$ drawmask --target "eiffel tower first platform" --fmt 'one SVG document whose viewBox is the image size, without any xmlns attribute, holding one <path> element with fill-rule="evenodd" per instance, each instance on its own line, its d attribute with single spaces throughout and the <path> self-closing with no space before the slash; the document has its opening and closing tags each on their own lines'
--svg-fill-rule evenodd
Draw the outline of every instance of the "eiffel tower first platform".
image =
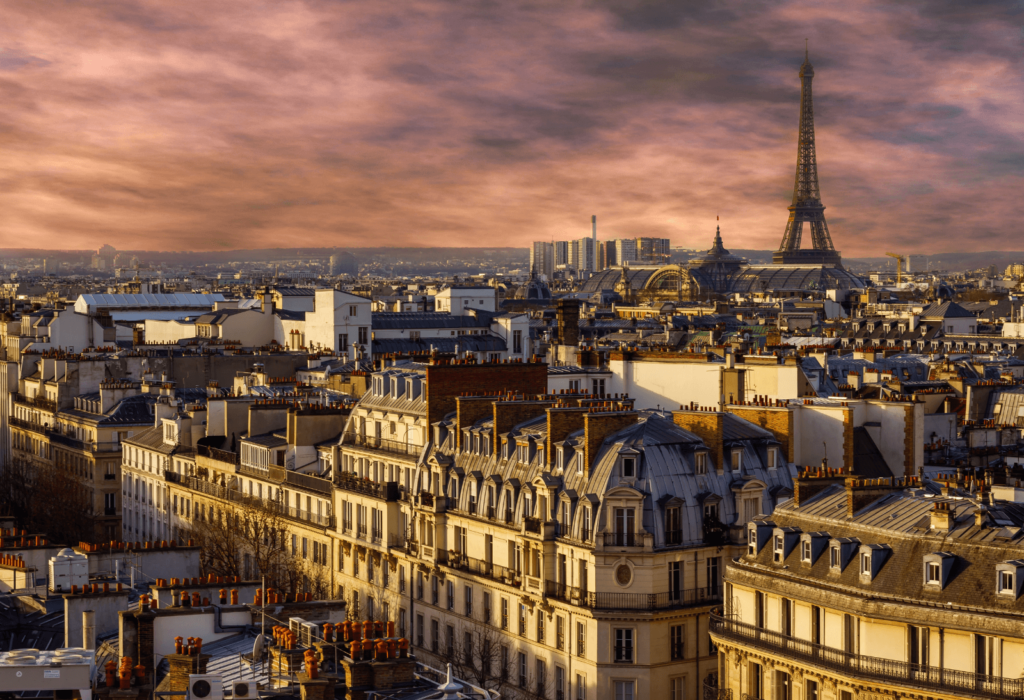
<svg viewBox="0 0 1024 700">
<path fill-rule="evenodd" d="M 812 95 L 813 67 L 805 50 L 805 62 L 800 66 L 801 90 L 798 148 L 794 194 L 789 210 L 790 214 L 780 248 L 773 255 L 773 264 L 819 265 L 841 265 L 841 254 L 835 250 L 824 215 L 824 206 L 821 201 L 818 179 L 816 156 Z M 801 249 L 802 235 L 805 229 L 810 233 L 811 248 Z"/>
</svg>

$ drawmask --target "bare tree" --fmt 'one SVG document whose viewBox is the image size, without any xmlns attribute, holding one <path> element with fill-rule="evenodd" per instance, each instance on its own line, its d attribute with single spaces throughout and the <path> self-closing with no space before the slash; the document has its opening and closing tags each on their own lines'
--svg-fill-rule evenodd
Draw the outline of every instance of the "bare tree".
<svg viewBox="0 0 1024 700">
<path fill-rule="evenodd" d="M 92 504 L 89 490 L 73 476 L 64 470 L 50 465 L 32 464 L 18 461 L 6 465 L 0 472 L 0 512 L 13 517 L 17 525 L 33 534 L 43 533 L 57 543 L 76 544 L 82 540 L 92 541 L 96 538 L 92 518 Z"/>
<path fill-rule="evenodd" d="M 193 539 L 201 548 L 202 575 L 251 577 L 264 576 L 268 586 L 287 593 L 298 590 L 302 575 L 301 570 L 297 571 L 293 556 L 289 553 L 283 518 L 274 503 L 251 497 L 240 500 L 231 510 L 211 508 L 208 515 L 198 515 L 185 530 L 187 537 Z"/>
</svg>

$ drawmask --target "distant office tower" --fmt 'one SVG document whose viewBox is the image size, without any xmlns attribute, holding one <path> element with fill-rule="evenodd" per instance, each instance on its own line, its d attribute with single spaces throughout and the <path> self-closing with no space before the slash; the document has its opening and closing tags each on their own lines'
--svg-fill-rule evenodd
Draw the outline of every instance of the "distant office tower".
<svg viewBox="0 0 1024 700">
<path fill-rule="evenodd" d="M 530 252 L 530 268 L 533 273 L 539 276 L 542 275 L 548 279 L 552 279 L 555 266 L 555 243 L 539 241 L 533 243 Z"/>
<path fill-rule="evenodd" d="M 637 262 L 637 243 L 636 239 L 616 239 L 614 243 L 616 251 L 615 257 L 618 265 L 623 266 Z"/>
<path fill-rule="evenodd" d="M 634 244 L 635 257 L 636 261 L 642 264 L 659 265 L 668 264 L 670 259 L 670 239 L 641 237 L 635 239 Z"/>
<path fill-rule="evenodd" d="M 354 277 L 358 275 L 358 264 L 352 253 L 340 252 L 330 256 L 329 267 L 329 275 L 336 276 L 346 275 Z"/>
<path fill-rule="evenodd" d="M 585 271 L 593 271 L 595 268 L 595 252 L 594 240 L 592 237 L 569 241 L 569 254 L 568 265 L 576 270 Z"/>
<path fill-rule="evenodd" d="M 616 265 L 616 251 L 613 242 L 610 241 L 606 242 L 599 242 L 597 249 L 597 272 Z"/>
<path fill-rule="evenodd" d="M 554 263 L 556 267 L 568 265 L 568 257 L 569 241 L 554 241 Z"/>
</svg>

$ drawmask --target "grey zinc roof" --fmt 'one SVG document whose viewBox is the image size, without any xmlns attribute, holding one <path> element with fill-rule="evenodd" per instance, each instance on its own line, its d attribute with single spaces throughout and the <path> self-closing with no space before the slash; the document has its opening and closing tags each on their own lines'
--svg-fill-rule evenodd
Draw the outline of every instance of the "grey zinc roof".
<svg viewBox="0 0 1024 700">
<path fill-rule="evenodd" d="M 773 565 L 771 547 L 764 547 L 754 560 L 761 569 L 786 567 L 785 574 L 822 587 L 838 586 L 848 591 L 862 590 L 871 594 L 924 605 L 952 605 L 994 610 L 1001 614 L 1024 613 L 1024 597 L 1009 598 L 997 595 L 995 587 L 995 564 L 1024 556 L 1024 541 L 1020 527 L 1024 522 L 1024 507 L 1018 504 L 999 502 L 987 506 L 989 525 L 981 527 L 975 525 L 974 513 L 980 502 L 955 488 L 950 497 L 940 496 L 935 483 L 925 481 L 925 488 L 902 490 L 881 497 L 866 505 L 851 517 L 847 516 L 845 486 L 834 485 L 798 507 L 793 500 L 778 506 L 772 517 L 778 526 L 799 527 L 803 532 L 824 531 L 834 538 L 853 538 L 866 545 L 880 544 L 892 546 L 892 550 L 875 579 L 869 582 L 861 580 L 855 560 L 839 574 L 830 573 L 827 556 L 821 556 L 810 566 L 800 563 L 798 547 L 777 567 Z M 923 556 L 945 551 L 955 558 L 947 583 L 940 589 L 923 585 Z M 949 532 L 930 530 L 930 514 L 936 502 L 946 502 L 954 513 L 955 524 Z M 753 563 L 748 557 L 741 557 L 737 565 L 743 568 Z"/>
</svg>

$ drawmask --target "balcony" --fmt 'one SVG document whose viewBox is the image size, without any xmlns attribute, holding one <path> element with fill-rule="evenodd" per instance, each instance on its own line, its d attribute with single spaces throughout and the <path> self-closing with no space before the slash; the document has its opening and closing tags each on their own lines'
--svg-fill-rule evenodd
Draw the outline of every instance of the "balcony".
<svg viewBox="0 0 1024 700">
<path fill-rule="evenodd" d="M 524 520 L 525 531 L 531 533 L 540 535 L 542 532 L 542 524 L 539 518 L 529 517 L 525 517 Z"/>
<path fill-rule="evenodd" d="M 387 439 L 379 437 L 362 435 L 351 433 L 346 433 L 342 442 L 342 446 L 349 444 L 354 446 L 370 448 L 395 454 L 417 456 L 423 449 L 423 445 L 414 445 L 399 441 Z"/>
<path fill-rule="evenodd" d="M 704 588 L 649 594 L 642 594 L 607 592 L 588 592 L 565 584 L 552 581 L 544 581 L 544 592 L 546 596 L 591 609 L 612 610 L 654 610 L 697 607 L 719 604 L 722 599 L 720 588 Z"/>
<path fill-rule="evenodd" d="M 506 567 L 458 553 L 453 554 L 447 551 L 439 550 L 438 555 L 438 563 L 456 569 L 485 577 L 517 587 L 521 585 L 521 577 L 519 573 Z"/>
<path fill-rule="evenodd" d="M 49 427 L 42 424 L 14 417 L 10 417 L 8 421 L 11 426 L 31 431 L 44 436 L 49 432 Z"/>
<path fill-rule="evenodd" d="M 776 633 L 712 613 L 710 620 L 710 634 L 741 646 L 752 647 L 774 654 L 782 654 L 790 659 L 803 662 L 841 674 L 866 680 L 913 688 L 913 694 L 935 691 L 946 694 L 987 698 L 1024 698 L 1024 678 L 1006 678 L 915 664 L 883 658 L 855 654 Z"/>
<path fill-rule="evenodd" d="M 182 478 L 180 474 L 176 472 L 168 470 L 163 471 L 165 481 L 172 483 L 180 484 Z"/>
<path fill-rule="evenodd" d="M 212 447 L 205 445 L 197 445 L 197 454 L 215 460 L 235 465 L 239 465 L 239 456 L 237 453 Z"/>
<path fill-rule="evenodd" d="M 12 393 L 13 402 L 53 412 L 56 412 L 57 408 L 56 402 L 38 396 L 30 398 L 18 393 Z"/>
<path fill-rule="evenodd" d="M 720 689 L 717 685 L 717 673 L 714 678 L 714 683 L 710 683 L 706 680 L 703 685 L 702 692 L 702 700 L 733 700 L 733 694 L 731 689 Z"/>
<path fill-rule="evenodd" d="M 603 534 L 604 547 L 633 547 L 642 546 L 642 538 L 638 537 L 637 533 L 633 532 L 614 532 Z"/>
<path fill-rule="evenodd" d="M 47 434 L 51 443 L 95 453 L 113 453 L 122 451 L 120 442 L 99 442 L 83 440 L 51 429 Z"/>
<path fill-rule="evenodd" d="M 360 494 L 387 501 L 397 501 L 399 496 L 398 483 L 394 482 L 379 483 L 348 474 L 342 474 L 335 484 L 339 489 L 352 493 Z"/>
</svg>

